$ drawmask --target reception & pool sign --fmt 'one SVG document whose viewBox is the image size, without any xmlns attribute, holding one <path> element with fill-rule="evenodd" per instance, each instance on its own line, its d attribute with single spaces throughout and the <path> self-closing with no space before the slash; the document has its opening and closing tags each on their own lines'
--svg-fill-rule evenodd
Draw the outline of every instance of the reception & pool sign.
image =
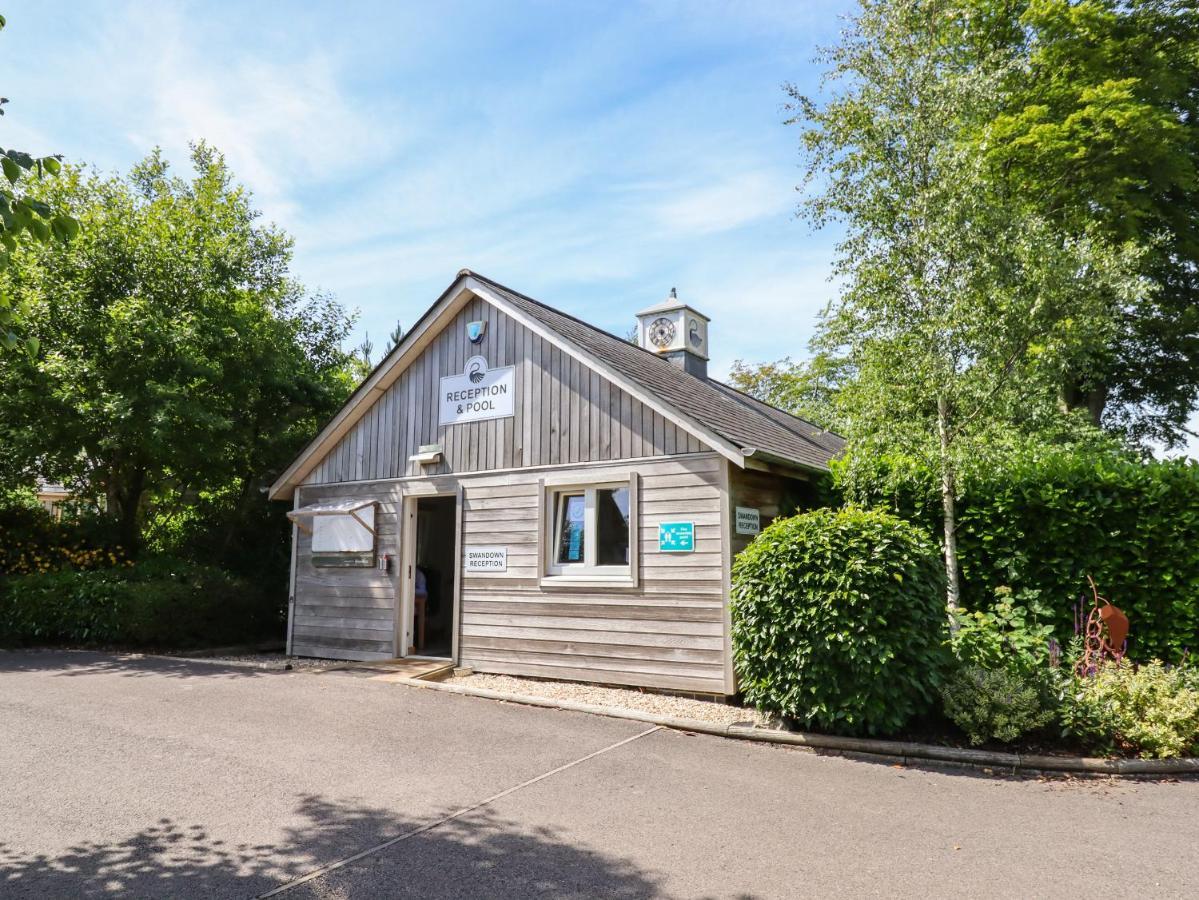
<svg viewBox="0 0 1199 900">
<path fill-rule="evenodd" d="M 511 366 L 489 369 L 483 356 L 474 356 L 467 360 L 462 374 L 441 377 L 440 384 L 439 424 L 446 425 L 514 416 L 515 368 Z"/>
</svg>

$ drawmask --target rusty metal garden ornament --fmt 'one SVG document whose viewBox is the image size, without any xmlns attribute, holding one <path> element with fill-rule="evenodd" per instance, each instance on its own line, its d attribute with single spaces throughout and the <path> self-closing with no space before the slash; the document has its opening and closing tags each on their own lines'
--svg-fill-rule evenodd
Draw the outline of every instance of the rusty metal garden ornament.
<svg viewBox="0 0 1199 900">
<path fill-rule="evenodd" d="M 1079 612 L 1078 628 L 1083 640 L 1083 651 L 1074 667 L 1077 675 L 1086 677 L 1095 673 L 1104 660 L 1109 659 L 1119 662 L 1126 653 L 1126 641 L 1129 631 L 1129 620 L 1121 610 L 1099 595 L 1094 579 L 1088 575 L 1093 597 L 1093 606 L 1084 623 Z"/>
</svg>

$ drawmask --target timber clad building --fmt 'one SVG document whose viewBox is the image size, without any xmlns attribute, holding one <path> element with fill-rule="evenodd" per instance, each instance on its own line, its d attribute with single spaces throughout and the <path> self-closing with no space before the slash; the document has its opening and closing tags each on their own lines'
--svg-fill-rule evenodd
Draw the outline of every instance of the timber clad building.
<svg viewBox="0 0 1199 900">
<path fill-rule="evenodd" d="M 772 519 L 811 502 L 811 481 L 843 447 L 840 438 L 706 377 L 708 319 L 673 297 L 638 314 L 640 348 L 469 271 L 462 273 L 271 488 L 271 497 L 293 500 L 293 557 L 287 639 L 290 654 L 368 661 L 407 656 L 445 658 L 480 671 L 720 694 L 734 693 L 728 606 L 731 560 Z"/>
</svg>

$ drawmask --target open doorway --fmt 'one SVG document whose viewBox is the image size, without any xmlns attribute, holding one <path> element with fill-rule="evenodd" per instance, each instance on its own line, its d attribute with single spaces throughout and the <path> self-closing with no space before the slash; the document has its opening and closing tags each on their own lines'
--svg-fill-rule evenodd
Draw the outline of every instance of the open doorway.
<svg viewBox="0 0 1199 900">
<path fill-rule="evenodd" d="M 452 496 L 420 497 L 416 500 L 412 619 L 412 641 L 409 654 L 428 657 L 451 658 L 453 650 L 455 582 L 457 569 L 456 548 L 456 498 Z"/>
</svg>

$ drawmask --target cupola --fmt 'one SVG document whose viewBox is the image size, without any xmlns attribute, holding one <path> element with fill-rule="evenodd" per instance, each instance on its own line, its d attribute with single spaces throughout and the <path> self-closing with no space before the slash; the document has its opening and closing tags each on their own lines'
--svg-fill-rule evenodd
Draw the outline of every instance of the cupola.
<svg viewBox="0 0 1199 900">
<path fill-rule="evenodd" d="M 686 372 L 702 379 L 707 379 L 708 345 L 708 317 L 679 300 L 673 287 L 665 300 L 638 313 L 638 338 L 640 346 L 664 357 Z"/>
</svg>

